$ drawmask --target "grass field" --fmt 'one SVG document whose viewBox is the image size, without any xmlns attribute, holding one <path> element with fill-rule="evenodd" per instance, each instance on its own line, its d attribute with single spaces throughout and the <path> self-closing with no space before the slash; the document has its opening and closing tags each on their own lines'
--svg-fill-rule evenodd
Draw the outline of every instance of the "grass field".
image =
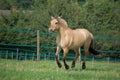
<svg viewBox="0 0 120 80">
<path fill-rule="evenodd" d="M 100 62 L 96 62 L 98 61 L 92 62 L 89 61 L 85 64 L 87 64 L 87 68 L 86 70 L 82 70 L 81 67 L 80 63 L 77 63 L 75 68 L 73 69 L 65 70 L 65 68 L 63 67 L 59 69 L 56 64 L 55 61 L 25 61 L 9 60 L 5 60 L 1 59 L 0 62 L 0 80 L 120 80 L 120 63 L 114 63 Z M 71 65 L 71 61 L 69 61 L 68 64 Z M 63 62 L 62 63 L 63 65 Z"/>
</svg>

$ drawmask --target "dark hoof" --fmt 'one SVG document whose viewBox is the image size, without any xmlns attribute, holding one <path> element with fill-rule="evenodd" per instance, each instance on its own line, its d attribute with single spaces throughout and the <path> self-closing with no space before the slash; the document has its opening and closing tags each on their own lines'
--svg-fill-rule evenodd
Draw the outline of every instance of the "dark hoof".
<svg viewBox="0 0 120 80">
<path fill-rule="evenodd" d="M 71 68 L 74 68 L 75 66 L 75 62 L 73 61 Z"/>
<path fill-rule="evenodd" d="M 72 65 L 71 68 L 74 68 L 75 66 L 76 65 Z"/>
<path fill-rule="evenodd" d="M 63 65 L 59 64 L 58 67 L 61 68 L 62 66 Z"/>
<path fill-rule="evenodd" d="M 69 66 L 67 65 L 65 67 L 67 71 L 69 68 Z"/>
<path fill-rule="evenodd" d="M 62 66 L 60 62 L 57 62 L 58 67 L 61 68 Z"/>
<path fill-rule="evenodd" d="M 86 66 L 82 66 L 82 69 L 86 69 Z"/>
<path fill-rule="evenodd" d="M 84 63 L 83 61 L 82 68 L 82 69 L 86 69 L 85 61 Z"/>
</svg>

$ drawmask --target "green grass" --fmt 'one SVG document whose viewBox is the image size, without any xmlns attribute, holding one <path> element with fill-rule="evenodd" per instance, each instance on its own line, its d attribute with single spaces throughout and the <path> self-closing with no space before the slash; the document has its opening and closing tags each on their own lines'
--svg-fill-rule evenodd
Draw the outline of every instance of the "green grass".
<svg viewBox="0 0 120 80">
<path fill-rule="evenodd" d="M 1 59 L 0 62 L 0 80 L 120 80 L 120 63 L 113 63 L 101 62 L 97 62 L 95 61 L 94 63 L 89 61 L 89 62 L 86 63 L 87 67 L 87 69 L 82 71 L 80 63 L 77 63 L 75 68 L 73 69 L 65 70 L 64 65 L 61 66 L 63 67 L 59 69 L 55 61 L 25 61 L 9 60 L 5 60 Z M 68 64 L 71 65 L 71 61 L 69 61 Z M 62 64 L 64 63 L 62 62 L 61 62 Z"/>
</svg>

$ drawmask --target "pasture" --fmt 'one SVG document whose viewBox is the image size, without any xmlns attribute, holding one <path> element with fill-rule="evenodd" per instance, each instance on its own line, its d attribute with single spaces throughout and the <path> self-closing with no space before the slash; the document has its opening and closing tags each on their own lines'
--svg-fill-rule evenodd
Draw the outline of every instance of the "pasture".
<svg viewBox="0 0 120 80">
<path fill-rule="evenodd" d="M 87 68 L 86 70 L 82 70 L 81 65 L 81 64 L 77 62 L 76 65 L 77 66 L 73 69 L 66 70 L 63 65 L 63 61 L 62 64 L 62 68 L 58 68 L 56 62 L 54 61 L 43 60 L 41 61 L 30 61 L 14 60 L 8 60 L 0 59 L 0 80 L 119 80 L 120 78 L 120 63 L 111 63 L 105 62 L 99 61 L 101 62 L 96 61 L 92 62 L 93 61 L 88 61 L 86 62 Z M 70 65 L 71 65 L 71 61 L 66 62 Z"/>
</svg>

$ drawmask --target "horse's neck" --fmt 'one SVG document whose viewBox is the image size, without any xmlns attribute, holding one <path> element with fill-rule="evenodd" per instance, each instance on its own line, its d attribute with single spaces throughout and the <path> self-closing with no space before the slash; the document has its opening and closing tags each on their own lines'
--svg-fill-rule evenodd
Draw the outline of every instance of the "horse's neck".
<svg viewBox="0 0 120 80">
<path fill-rule="evenodd" d="M 65 33 L 66 30 L 70 30 L 70 28 L 65 26 L 63 27 L 61 27 L 58 32 L 58 36 L 61 38 L 62 37 L 64 37 Z"/>
</svg>

